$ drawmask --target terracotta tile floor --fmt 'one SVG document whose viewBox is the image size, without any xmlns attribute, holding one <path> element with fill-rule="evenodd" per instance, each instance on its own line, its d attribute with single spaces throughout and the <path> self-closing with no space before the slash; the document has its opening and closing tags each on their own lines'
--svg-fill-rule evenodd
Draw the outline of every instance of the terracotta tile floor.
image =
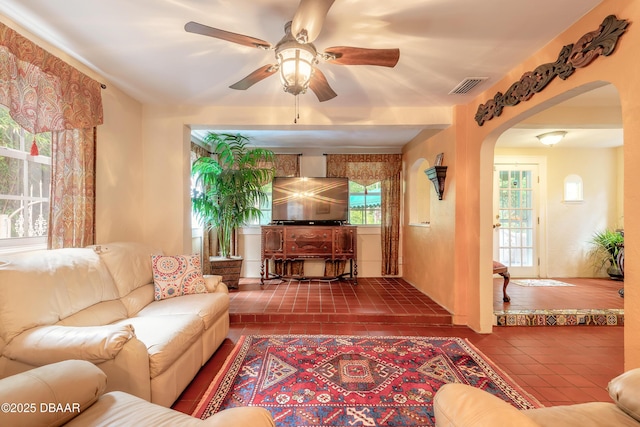
<svg viewBox="0 0 640 427">
<path fill-rule="evenodd" d="M 450 313 L 402 279 L 390 278 L 361 278 L 358 285 L 353 285 L 347 281 L 283 281 L 275 280 L 267 281 L 261 290 L 258 279 L 242 279 L 240 283 L 240 292 L 231 292 L 230 317 L 231 323 L 276 322 L 335 322 L 346 323 L 361 322 L 410 323 L 442 325 L 452 325 Z"/>
<path fill-rule="evenodd" d="M 425 324 L 421 322 L 422 309 L 430 316 L 446 316 L 446 312 L 401 279 L 359 279 L 359 286 L 353 287 L 347 283 L 308 283 L 280 285 L 267 285 L 261 291 L 255 280 L 242 280 L 239 291 L 231 292 L 231 325 L 228 337 L 176 402 L 173 408 L 191 414 L 208 386 L 241 335 L 256 334 L 328 334 L 375 335 L 455 336 L 466 338 L 544 405 L 548 406 L 597 401 L 610 401 L 605 387 L 611 378 L 623 372 L 623 326 L 494 327 L 492 334 L 478 334 L 466 327 Z M 623 301 L 616 292 L 622 283 L 606 280 L 572 279 L 578 286 L 574 288 L 527 288 L 510 285 L 508 291 L 512 298 L 511 307 L 535 309 L 554 308 L 621 308 Z M 494 281 L 496 310 L 506 309 L 501 296 L 501 278 Z M 363 316 L 359 322 L 356 317 L 347 317 L 349 323 L 343 323 L 345 316 Z M 605 303 L 615 304 L 615 307 L 600 307 Z M 390 322 L 385 322 L 385 316 L 389 316 Z"/>
<path fill-rule="evenodd" d="M 525 287 L 510 283 L 507 288 L 507 293 L 511 298 L 511 303 L 504 303 L 502 299 L 502 278 L 495 278 L 494 283 L 494 310 L 556 309 L 622 309 L 624 300 L 619 296 L 618 291 L 623 286 L 623 282 L 597 278 L 567 278 L 555 279 L 574 285 L 569 287 Z"/>
</svg>

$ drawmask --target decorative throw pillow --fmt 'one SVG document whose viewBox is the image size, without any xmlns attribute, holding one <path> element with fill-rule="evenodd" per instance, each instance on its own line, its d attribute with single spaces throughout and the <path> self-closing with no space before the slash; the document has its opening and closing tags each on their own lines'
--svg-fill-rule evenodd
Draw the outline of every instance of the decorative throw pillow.
<svg viewBox="0 0 640 427">
<path fill-rule="evenodd" d="M 207 293 L 205 282 L 202 273 L 199 255 L 179 255 L 175 256 L 155 255 L 151 255 L 155 291 L 154 296 L 155 300 L 165 299 L 188 294 L 201 293 Z"/>
<path fill-rule="evenodd" d="M 203 276 L 200 258 L 200 254 L 189 256 L 189 264 L 193 269 L 187 274 L 183 280 L 183 294 L 185 295 L 201 293 L 206 293 L 208 292 L 205 281 Z"/>
</svg>

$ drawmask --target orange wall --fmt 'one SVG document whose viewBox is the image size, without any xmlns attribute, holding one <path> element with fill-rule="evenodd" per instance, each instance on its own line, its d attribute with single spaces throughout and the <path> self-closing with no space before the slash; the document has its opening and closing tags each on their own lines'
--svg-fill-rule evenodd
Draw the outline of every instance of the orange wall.
<svg viewBox="0 0 640 427">
<path fill-rule="evenodd" d="M 403 148 L 403 153 L 405 176 L 405 189 L 419 187 L 411 181 L 417 179 L 428 180 L 423 171 L 407 173 L 415 163 L 423 159 L 433 165 L 437 154 L 444 153 L 443 164 L 448 167 L 443 200 L 438 199 L 432 183 L 427 184 L 430 191 L 426 194 L 404 194 L 403 247 L 415 249 L 415 252 L 403 254 L 403 278 L 453 313 L 457 312 L 454 298 L 458 293 L 454 291 L 454 263 L 450 255 L 454 250 L 456 193 L 455 180 L 455 128 L 452 127 L 443 131 L 426 141 L 419 136 Z M 430 197 L 430 227 L 409 225 L 410 203 L 413 197 Z M 466 323 L 465 319 L 457 319 L 456 322 L 462 324 Z"/>
<path fill-rule="evenodd" d="M 443 237 L 437 232 L 427 236 L 421 235 L 421 231 L 405 227 L 404 253 L 407 278 L 419 288 L 426 291 L 442 304 L 454 311 L 455 318 L 468 320 L 468 326 L 482 332 L 490 332 L 492 321 L 492 277 L 490 265 L 492 248 L 491 216 L 493 147 L 497 136 L 515 124 L 559 101 L 565 92 L 573 90 L 575 95 L 595 82 L 612 82 L 617 88 L 621 97 L 624 137 L 624 182 L 626 190 L 624 198 L 626 250 L 625 293 L 625 368 L 640 367 L 640 296 L 638 290 L 640 265 L 637 261 L 640 238 L 640 199 L 633 189 L 640 173 L 637 165 L 640 160 L 640 83 L 640 62 L 636 59 L 640 46 L 640 27 L 632 21 L 640 15 L 640 2 L 627 0 L 604 0 L 600 5 L 478 97 L 470 105 L 457 107 L 455 113 L 455 136 L 449 131 L 444 135 L 410 144 L 405 151 L 405 164 L 412 164 L 416 157 L 425 153 L 433 157 L 432 144 L 445 144 L 445 151 L 454 152 L 455 156 L 444 157 L 451 171 L 447 178 L 448 188 L 445 197 L 455 195 L 455 221 L 448 217 L 449 212 L 431 216 L 432 224 L 441 224 L 455 241 L 454 245 L 448 244 L 438 248 L 447 251 L 436 258 L 423 257 Z M 474 117 L 477 106 L 492 98 L 497 91 L 504 92 L 526 72 L 541 64 L 555 61 L 563 45 L 577 42 L 585 33 L 596 30 L 609 13 L 631 22 L 612 55 L 598 58 L 587 67 L 576 70 L 567 80 L 555 79 L 542 91 L 534 95 L 530 100 L 513 107 L 505 107 L 501 116 L 487 122 L 481 127 L 475 122 Z M 433 275 L 447 275 L 454 270 L 453 286 L 444 284 L 442 279 L 431 283 Z M 456 295 L 446 295 L 452 288 Z"/>
</svg>

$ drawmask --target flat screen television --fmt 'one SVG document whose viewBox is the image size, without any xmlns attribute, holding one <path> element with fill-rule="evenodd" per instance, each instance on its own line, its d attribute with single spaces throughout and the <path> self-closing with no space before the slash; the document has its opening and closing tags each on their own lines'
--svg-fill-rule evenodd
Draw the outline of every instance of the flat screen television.
<svg viewBox="0 0 640 427">
<path fill-rule="evenodd" d="M 272 222 L 284 224 L 335 224 L 348 222 L 349 188 L 348 178 L 275 177 L 272 184 Z"/>
</svg>

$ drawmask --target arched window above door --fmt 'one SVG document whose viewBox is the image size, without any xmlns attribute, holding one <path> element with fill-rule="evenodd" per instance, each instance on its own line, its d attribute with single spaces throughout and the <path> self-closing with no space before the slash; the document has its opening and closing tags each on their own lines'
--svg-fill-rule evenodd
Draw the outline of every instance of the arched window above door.
<svg viewBox="0 0 640 427">
<path fill-rule="evenodd" d="M 583 182 L 581 176 L 574 174 L 572 174 L 565 177 L 563 187 L 563 202 L 583 202 Z"/>
</svg>

